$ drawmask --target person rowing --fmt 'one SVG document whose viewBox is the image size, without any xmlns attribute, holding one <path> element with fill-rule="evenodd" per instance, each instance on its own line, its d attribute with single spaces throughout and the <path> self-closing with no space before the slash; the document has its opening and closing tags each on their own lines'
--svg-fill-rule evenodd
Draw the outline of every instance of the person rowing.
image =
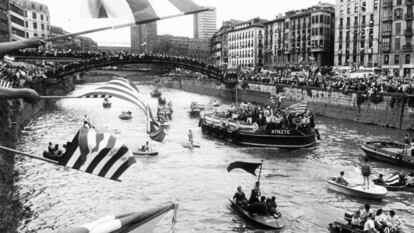
<svg viewBox="0 0 414 233">
<path fill-rule="evenodd" d="M 147 140 L 146 144 L 141 147 L 141 151 L 143 152 L 147 152 L 150 151 L 149 143 Z"/>
</svg>

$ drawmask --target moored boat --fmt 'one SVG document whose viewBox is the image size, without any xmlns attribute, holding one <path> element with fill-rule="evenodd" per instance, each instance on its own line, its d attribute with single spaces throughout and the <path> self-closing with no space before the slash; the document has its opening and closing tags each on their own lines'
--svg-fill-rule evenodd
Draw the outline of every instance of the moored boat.
<svg viewBox="0 0 414 233">
<path fill-rule="evenodd" d="M 190 112 L 190 116 L 199 116 L 201 111 L 203 111 L 205 109 L 204 105 L 200 104 L 196 102 L 192 102 L 191 104 L 189 114 Z"/>
<path fill-rule="evenodd" d="M 230 206 L 239 216 L 257 227 L 261 228 L 279 230 L 283 228 L 284 228 L 284 222 L 282 216 L 280 215 L 276 217 L 272 215 L 262 215 L 249 213 L 249 212 L 238 205 L 234 202 L 235 201 L 230 200 Z"/>
<path fill-rule="evenodd" d="M 414 168 L 414 156 L 409 156 L 407 150 L 408 145 L 402 143 L 386 141 L 371 141 L 365 143 L 361 145 L 361 149 L 365 152 L 367 156 L 373 159 L 384 162 L 400 166 Z"/>
<path fill-rule="evenodd" d="M 340 184 L 334 181 L 335 178 L 331 178 L 333 179 L 328 180 L 328 188 L 337 192 L 361 198 L 363 198 L 375 200 L 382 200 L 385 196 L 387 193 L 387 189 L 381 186 L 375 185 L 371 185 L 368 189 L 364 189 L 364 185 L 351 185 L 351 184 L 347 186 Z"/>
<path fill-rule="evenodd" d="M 255 123 L 251 124 L 241 123 L 237 121 L 231 120 L 217 114 L 206 114 L 200 120 L 200 125 L 203 133 L 225 140 L 228 140 L 236 144 L 250 146 L 295 149 L 310 147 L 316 145 L 316 133 L 314 129 L 310 127 L 298 129 L 297 128 L 281 129 L 276 129 L 268 131 L 259 128 L 259 126 Z"/>
</svg>

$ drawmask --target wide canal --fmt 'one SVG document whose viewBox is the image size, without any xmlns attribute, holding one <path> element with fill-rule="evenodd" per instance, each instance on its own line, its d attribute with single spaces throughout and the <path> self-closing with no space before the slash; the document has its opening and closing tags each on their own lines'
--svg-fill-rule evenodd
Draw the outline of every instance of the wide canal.
<svg viewBox="0 0 414 233">
<path fill-rule="evenodd" d="M 161 89 L 165 97 L 174 102 L 174 116 L 164 144 L 150 142 L 161 154 L 156 157 L 138 157 L 138 163 L 131 167 L 121 178 L 121 183 L 115 182 L 73 170 L 67 169 L 31 159 L 22 159 L 16 166 L 22 175 L 19 184 L 23 192 L 35 190 L 29 199 L 35 212 L 32 221 L 26 223 L 21 232 L 32 230 L 40 233 L 53 232 L 92 221 L 100 217 L 153 207 L 168 201 L 177 201 L 180 206 L 176 232 L 261 232 L 239 220 L 229 208 L 229 200 L 239 184 L 244 188 L 246 195 L 250 195 L 250 190 L 257 178 L 238 170 L 228 174 L 226 167 L 230 162 L 237 161 L 263 162 L 262 192 L 268 196 L 276 195 L 280 210 L 288 222 L 283 232 L 328 232 L 328 223 L 336 220 L 343 221 L 344 210 L 354 210 L 364 204 L 365 200 L 351 197 L 327 190 L 327 179 L 343 170 L 347 179 L 362 182 L 360 175 L 360 165 L 364 155 L 359 146 L 363 141 L 381 138 L 401 140 L 406 132 L 390 129 L 319 117 L 317 122 L 322 138 L 314 148 L 293 151 L 240 147 L 203 135 L 198 127 L 198 119 L 190 118 L 188 113 L 191 100 L 207 104 L 212 97 L 170 89 Z M 148 140 L 145 130 L 145 118 L 142 111 L 124 101 L 112 99 L 112 109 L 102 109 L 102 100 L 92 99 L 67 99 L 58 101 L 25 128 L 17 149 L 39 155 L 46 149 L 49 142 L 62 144 L 71 140 L 81 125 L 85 113 L 98 130 L 112 133 L 132 148 L 136 149 Z M 414 232 L 414 194 L 399 192 L 390 192 L 382 202 L 369 202 L 376 208 L 380 207 L 386 210 L 394 209 L 404 222 L 408 232 Z M 184 149 L 181 144 L 186 141 L 189 128 L 193 130 L 196 141 L 201 144 L 201 148 L 192 150 Z M 158 101 L 150 97 L 153 86 L 137 85 L 154 112 Z M 371 161 L 375 174 L 381 173 L 385 174 L 393 172 L 399 169 L 390 165 Z M 77 85 L 75 91 L 69 95 L 78 95 L 95 88 L 100 84 Z M 171 215 L 169 214 L 159 223 L 157 232 L 168 232 Z M 129 121 L 121 121 L 117 116 L 123 111 L 133 111 L 133 119 Z M 231 103 L 217 99 L 226 106 Z"/>
</svg>

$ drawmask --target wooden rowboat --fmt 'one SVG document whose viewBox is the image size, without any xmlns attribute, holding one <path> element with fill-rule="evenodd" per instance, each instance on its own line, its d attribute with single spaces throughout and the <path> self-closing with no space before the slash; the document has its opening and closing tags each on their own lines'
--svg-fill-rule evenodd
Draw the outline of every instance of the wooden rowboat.
<svg viewBox="0 0 414 233">
<path fill-rule="evenodd" d="M 347 186 L 339 184 L 334 181 L 334 177 L 333 179 L 328 180 L 328 188 L 337 192 L 339 192 L 345 194 L 362 198 L 370 199 L 375 200 L 382 200 L 385 196 L 387 194 L 387 190 L 386 188 L 381 186 L 375 185 L 370 186 L 369 189 L 364 189 L 364 185 L 349 185 Z"/>
<path fill-rule="evenodd" d="M 133 152 L 133 155 L 146 156 L 144 155 L 151 156 L 157 156 L 159 153 L 156 151 L 147 151 L 145 152 L 139 151 L 135 152 Z"/>
</svg>

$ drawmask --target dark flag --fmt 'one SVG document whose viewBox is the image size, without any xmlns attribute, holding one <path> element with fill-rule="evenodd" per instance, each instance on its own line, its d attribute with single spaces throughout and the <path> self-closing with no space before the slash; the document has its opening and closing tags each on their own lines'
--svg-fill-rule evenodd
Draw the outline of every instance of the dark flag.
<svg viewBox="0 0 414 233">
<path fill-rule="evenodd" d="M 258 170 L 256 169 L 262 165 L 262 163 L 250 163 L 246 162 L 236 161 L 237 162 L 230 163 L 228 167 L 227 168 L 228 172 L 232 171 L 234 169 L 238 169 L 236 168 L 242 169 L 249 173 L 253 174 L 255 177 L 256 175 L 255 171 Z"/>
</svg>

